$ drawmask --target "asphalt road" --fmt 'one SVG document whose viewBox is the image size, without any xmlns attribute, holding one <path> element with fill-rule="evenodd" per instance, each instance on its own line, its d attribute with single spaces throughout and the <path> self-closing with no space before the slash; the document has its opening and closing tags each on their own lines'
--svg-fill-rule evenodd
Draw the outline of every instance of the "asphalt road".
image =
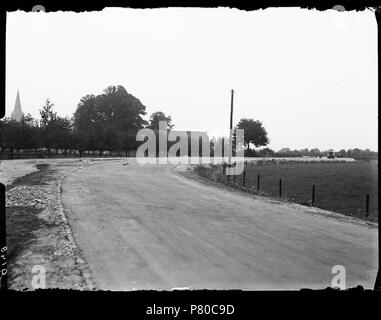
<svg viewBox="0 0 381 320">
<path fill-rule="evenodd" d="M 285 205 L 279 205 L 187 179 L 178 174 L 171 165 L 140 165 L 129 159 L 122 161 L 104 161 L 77 171 L 64 180 L 62 198 L 65 210 L 75 238 L 90 269 L 98 289 L 110 290 L 157 289 L 187 288 L 192 289 L 242 289 L 246 290 L 279 289 L 324 288 L 331 285 L 333 265 L 343 265 L 346 271 L 346 286 L 362 285 L 367 288 L 373 288 L 377 269 L 377 229 L 368 226 L 310 214 Z M 122 165 L 128 161 L 130 165 Z"/>
</svg>

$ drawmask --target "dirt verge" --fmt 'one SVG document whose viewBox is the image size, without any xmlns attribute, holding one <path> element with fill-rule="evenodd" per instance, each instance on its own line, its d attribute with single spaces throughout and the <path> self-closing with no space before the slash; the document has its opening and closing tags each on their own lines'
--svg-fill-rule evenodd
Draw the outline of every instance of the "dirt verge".
<svg viewBox="0 0 381 320">
<path fill-rule="evenodd" d="M 89 290 L 94 289 L 94 284 L 72 236 L 60 202 L 60 191 L 62 179 L 73 171 L 90 164 L 90 161 L 73 160 L 69 161 L 49 161 L 35 165 L 37 171 L 16 178 L 6 188 L 6 220 L 8 256 L 8 281 L 9 289 L 20 290 L 33 290 L 32 280 L 35 275 L 31 272 L 33 267 L 38 265 L 44 267 L 46 271 L 46 288 Z"/>
</svg>

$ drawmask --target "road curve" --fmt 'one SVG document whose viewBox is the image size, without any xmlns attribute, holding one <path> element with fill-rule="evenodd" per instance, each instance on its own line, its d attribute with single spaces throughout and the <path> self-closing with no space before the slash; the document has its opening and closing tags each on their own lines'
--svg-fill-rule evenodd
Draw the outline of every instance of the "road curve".
<svg viewBox="0 0 381 320">
<path fill-rule="evenodd" d="M 102 161 L 77 171 L 63 181 L 62 201 L 75 239 L 90 269 L 98 289 L 109 290 L 155 289 L 166 290 L 177 287 L 185 287 L 191 289 L 239 289 L 250 290 L 320 288 L 331 286 L 333 265 L 345 266 L 347 287 L 359 284 L 367 288 L 373 288 L 377 269 L 377 228 L 301 212 L 290 207 L 278 205 L 186 179 L 173 172 L 173 165 L 138 165 L 131 158 L 127 160 Z"/>
</svg>

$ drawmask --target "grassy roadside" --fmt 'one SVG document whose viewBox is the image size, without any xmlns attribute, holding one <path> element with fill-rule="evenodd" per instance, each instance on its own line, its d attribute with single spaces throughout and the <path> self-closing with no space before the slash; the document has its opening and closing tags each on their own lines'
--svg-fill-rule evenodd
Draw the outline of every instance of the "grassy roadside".
<svg viewBox="0 0 381 320">
<path fill-rule="evenodd" d="M 243 183 L 243 174 L 228 178 L 223 172 L 221 165 L 192 165 L 192 171 L 206 182 L 211 182 L 218 185 L 256 195 L 279 201 L 304 205 L 311 207 L 311 185 L 316 183 L 318 191 L 314 207 L 328 210 L 351 217 L 373 222 L 377 221 L 378 198 L 376 198 L 377 189 L 373 185 L 377 176 L 373 177 L 374 169 L 362 168 L 366 165 L 353 163 L 317 164 L 287 164 L 251 165 L 246 168 L 245 187 Z M 365 193 L 371 193 L 372 199 L 369 216 L 365 217 Z M 282 199 L 279 198 L 279 177 L 282 181 Z M 261 175 L 260 190 L 257 189 L 257 174 Z M 360 196 L 355 194 L 360 192 Z"/>
<path fill-rule="evenodd" d="M 32 281 L 33 277 L 32 268 L 37 265 L 43 266 L 46 271 L 46 288 L 79 289 L 88 289 L 82 275 L 82 271 L 76 260 L 77 253 L 75 246 L 68 237 L 66 227 L 60 215 L 58 203 L 59 194 L 58 189 L 59 182 L 65 172 L 73 168 L 73 164 L 49 164 L 36 164 L 37 171 L 15 179 L 6 189 L 6 221 L 8 256 L 8 277 L 9 289 L 20 290 L 33 290 Z"/>
</svg>

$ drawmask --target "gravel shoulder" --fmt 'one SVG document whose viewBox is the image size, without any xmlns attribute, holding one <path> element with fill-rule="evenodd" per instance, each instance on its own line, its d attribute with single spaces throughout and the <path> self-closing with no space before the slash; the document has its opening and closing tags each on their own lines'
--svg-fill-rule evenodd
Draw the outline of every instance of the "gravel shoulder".
<svg viewBox="0 0 381 320">
<path fill-rule="evenodd" d="M 80 253 L 71 234 L 71 231 L 63 211 L 60 198 L 62 180 L 73 171 L 91 165 L 92 161 L 75 159 L 51 159 L 47 160 L 7 160 L 1 162 L 0 181 L 6 185 L 6 214 L 8 274 L 8 283 L 9 289 L 18 290 L 33 290 L 32 281 L 33 277 L 32 268 L 37 265 L 45 267 L 46 272 L 46 288 L 74 289 L 83 290 L 93 289 L 93 285 L 85 263 L 81 258 Z"/>
<path fill-rule="evenodd" d="M 38 171 L 36 165 L 45 162 L 42 160 L 38 160 L 35 159 L 31 160 L 0 160 L 0 182 L 7 186 L 11 184 L 14 180 L 18 178 L 34 172 Z"/>
</svg>

